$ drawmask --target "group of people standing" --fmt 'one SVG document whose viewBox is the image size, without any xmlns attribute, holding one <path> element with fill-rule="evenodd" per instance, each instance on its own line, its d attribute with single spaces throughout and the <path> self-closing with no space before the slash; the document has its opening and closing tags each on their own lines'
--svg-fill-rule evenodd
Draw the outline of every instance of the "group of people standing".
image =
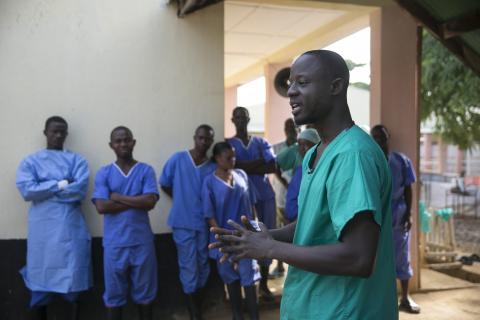
<svg viewBox="0 0 480 320">
<path fill-rule="evenodd" d="M 214 141 L 214 129 L 208 125 L 201 125 L 194 131 L 194 148 L 173 154 L 166 163 L 157 182 L 154 168 L 134 159 L 133 152 L 136 142 L 130 129 L 121 125 L 112 130 L 109 144 L 117 160 L 97 170 L 91 201 L 104 217 L 103 256 L 105 289 L 103 297 L 109 319 L 120 319 L 129 295 L 137 305 L 141 319 L 152 319 L 152 305 L 157 293 L 157 261 L 148 212 L 154 208 L 159 198 L 158 185 L 173 201 L 168 220 L 177 249 L 180 278 L 191 319 L 202 319 L 202 292 L 209 275 L 209 257 L 217 260 L 218 273 L 227 286 L 234 320 L 243 319 L 242 286 L 245 294 L 245 304 L 251 319 L 259 319 L 255 283 L 259 281 L 259 292 L 266 300 L 273 297 L 268 287 L 269 267 L 273 258 L 290 264 L 281 307 L 281 319 L 394 319 L 398 308 L 391 303 L 395 293 L 392 242 L 396 241 L 397 276 L 402 280 L 403 294 L 400 307 L 412 312 L 420 311 L 408 296 L 408 280 L 412 275 L 408 253 L 411 199 L 411 185 L 416 179 L 409 161 L 404 155 L 388 152 L 388 133 L 382 125 L 371 130 L 381 149 L 351 119 L 346 102 L 348 70 L 342 58 L 332 52 L 321 50 L 306 53 L 297 59 L 292 69 L 289 93 L 295 123 L 290 118 L 285 125 L 287 141 L 277 155 L 265 139 L 248 134 L 249 112 L 243 107 L 235 108 L 231 117 L 236 129 L 235 136 L 213 145 L 213 157 L 206 155 Z M 45 122 L 46 148 L 25 158 L 18 167 L 16 184 L 23 198 L 32 203 L 28 217 L 27 264 L 21 271 L 26 285 L 31 291 L 31 305 L 46 320 L 46 307 L 56 294 L 71 302 L 74 317 L 78 295 L 93 286 L 90 250 L 90 235 L 79 207 L 87 192 L 89 175 L 87 161 L 81 156 L 63 148 L 69 127 L 63 118 L 54 115 Z M 276 206 L 275 194 L 267 174 L 275 174 L 284 188 L 282 205 Z M 298 134 L 295 124 L 312 125 Z M 388 163 L 393 172 L 393 185 L 389 171 Z M 276 230 L 277 221 L 285 226 Z M 276 272 L 282 272 L 280 262 Z"/>
</svg>

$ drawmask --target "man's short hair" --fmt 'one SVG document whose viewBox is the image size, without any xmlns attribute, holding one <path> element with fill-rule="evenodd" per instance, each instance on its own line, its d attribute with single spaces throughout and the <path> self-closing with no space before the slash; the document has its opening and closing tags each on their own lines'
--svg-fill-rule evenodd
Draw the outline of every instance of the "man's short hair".
<svg viewBox="0 0 480 320">
<path fill-rule="evenodd" d="M 45 123 L 45 127 L 44 130 L 47 130 L 49 125 L 54 122 L 61 123 L 65 124 L 67 127 L 68 129 L 68 124 L 66 120 L 63 118 L 59 116 L 52 116 L 48 118 Z"/>
<path fill-rule="evenodd" d="M 349 81 L 349 77 L 350 73 L 347 65 L 345 61 L 342 56 L 335 52 L 328 50 L 312 50 L 304 53 L 301 55 L 309 55 L 313 56 L 318 59 L 325 71 L 330 75 L 332 79 L 340 77 L 346 81 L 346 87 L 348 87 Z"/>
<path fill-rule="evenodd" d="M 199 130 L 212 131 L 213 135 L 214 134 L 214 130 L 210 125 L 206 124 L 202 124 L 198 126 L 195 131 L 195 134 L 197 134 Z"/>
<path fill-rule="evenodd" d="M 110 140 L 112 140 L 113 134 L 118 131 L 122 130 L 126 131 L 129 136 L 133 138 L 133 134 L 131 130 L 128 127 L 124 126 L 118 126 L 114 128 L 111 132 L 110 136 Z"/>
<path fill-rule="evenodd" d="M 246 112 L 247 116 L 249 116 L 249 112 L 248 109 L 242 106 L 238 106 L 234 108 L 232 112 L 232 117 L 233 115 L 236 111 L 240 111 L 241 110 Z"/>
</svg>

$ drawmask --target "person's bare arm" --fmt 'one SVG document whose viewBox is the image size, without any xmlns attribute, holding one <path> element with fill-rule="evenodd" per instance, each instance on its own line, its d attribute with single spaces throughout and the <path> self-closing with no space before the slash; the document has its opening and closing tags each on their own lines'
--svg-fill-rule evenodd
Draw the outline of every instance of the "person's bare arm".
<svg viewBox="0 0 480 320">
<path fill-rule="evenodd" d="M 232 221 L 228 222 L 237 229 L 237 234 L 217 234 L 216 237 L 219 242 L 210 245 L 211 248 L 220 248 L 221 252 L 225 254 L 222 260 L 226 260 L 230 257 L 235 261 L 245 258 L 260 259 L 277 259 L 304 270 L 324 275 L 335 275 L 365 277 L 369 277 L 373 271 L 380 232 L 380 228 L 374 220 L 372 212 L 363 212 L 355 215 L 344 228 L 339 243 L 326 245 L 310 246 L 299 246 L 275 240 L 262 224 L 262 232 L 253 232 L 248 230 Z"/>
<path fill-rule="evenodd" d="M 280 181 L 285 188 L 288 188 L 288 183 L 286 179 L 282 176 L 282 173 L 279 167 L 277 165 L 275 173 L 276 178 Z"/>
<path fill-rule="evenodd" d="M 264 160 L 262 159 L 257 159 L 255 160 L 237 160 L 235 164 L 235 167 L 243 170 L 248 174 L 253 174 L 254 169 L 264 164 Z"/>
<path fill-rule="evenodd" d="M 295 222 L 288 224 L 281 228 L 269 230 L 268 232 L 269 232 L 273 239 L 281 242 L 292 243 L 295 231 L 296 225 L 296 220 Z"/>
<path fill-rule="evenodd" d="M 96 199 L 94 203 L 98 213 L 101 214 L 113 214 L 121 212 L 130 209 L 130 207 L 126 205 L 112 200 L 100 199 Z"/>
<path fill-rule="evenodd" d="M 161 187 L 162 191 L 164 191 L 169 197 L 173 199 L 173 191 L 172 187 L 162 186 Z"/>
<path fill-rule="evenodd" d="M 132 208 L 140 209 L 148 211 L 152 210 L 155 206 L 155 205 L 158 200 L 158 195 L 153 193 L 144 194 L 136 196 L 128 196 L 117 193 L 113 193 L 110 195 L 110 199 L 116 202 L 118 202 Z"/>
<path fill-rule="evenodd" d="M 277 166 L 275 161 L 273 160 L 266 163 L 264 162 L 260 165 L 254 168 L 249 172 L 247 173 L 256 174 L 261 174 L 259 175 L 274 173 L 277 171 Z"/>
</svg>

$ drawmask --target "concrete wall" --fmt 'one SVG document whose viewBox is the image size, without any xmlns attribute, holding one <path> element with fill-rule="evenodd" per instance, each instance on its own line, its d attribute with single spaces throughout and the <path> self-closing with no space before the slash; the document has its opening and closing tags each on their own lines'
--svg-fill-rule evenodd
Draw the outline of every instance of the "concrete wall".
<svg viewBox="0 0 480 320">
<path fill-rule="evenodd" d="M 82 154 L 88 159 L 93 176 L 100 166 L 114 160 L 114 155 L 107 145 L 111 128 L 121 124 L 131 127 L 137 140 L 135 157 L 154 166 L 158 176 L 165 161 L 174 151 L 192 146 L 193 129 L 200 123 L 209 123 L 216 129 L 216 138 L 224 138 L 223 33 L 223 4 L 212 6 L 181 19 L 176 18 L 176 7 L 163 5 L 161 0 L 109 0 L 87 1 L 61 0 L 3 0 L 0 4 L 0 148 L 2 152 L 0 192 L 0 239 L 25 238 L 27 233 L 27 204 L 20 197 L 15 187 L 15 169 L 24 156 L 44 147 L 45 141 L 42 131 L 45 119 L 53 114 L 65 117 L 71 128 L 66 147 Z M 165 222 L 170 204 L 163 196 L 150 216 L 155 233 L 168 232 Z M 94 236 L 102 236 L 102 219 L 87 200 L 83 207 L 90 230 Z"/>
<path fill-rule="evenodd" d="M 272 144 L 274 144 L 285 140 L 284 123 L 287 118 L 292 118 L 291 110 L 288 97 L 284 97 L 278 94 L 274 86 L 274 79 L 278 72 L 284 68 L 291 66 L 291 61 L 279 64 L 266 64 L 264 67 L 264 71 L 266 86 L 265 120 L 265 138 Z"/>
</svg>

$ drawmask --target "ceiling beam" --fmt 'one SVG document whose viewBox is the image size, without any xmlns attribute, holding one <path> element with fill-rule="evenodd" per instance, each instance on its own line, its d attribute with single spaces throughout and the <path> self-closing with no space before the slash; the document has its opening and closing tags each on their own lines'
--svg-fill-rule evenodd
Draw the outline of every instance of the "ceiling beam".
<svg viewBox="0 0 480 320">
<path fill-rule="evenodd" d="M 363 5 L 347 3 L 341 3 L 337 2 L 335 3 L 328 1 L 327 2 L 315 0 L 226 0 L 227 3 L 238 4 L 242 4 L 264 6 L 282 7 L 303 8 L 323 9 L 328 10 L 355 11 L 363 10 L 367 10 L 372 9 L 366 7 Z"/>
<path fill-rule="evenodd" d="M 475 30 L 480 29 L 480 10 L 450 20 L 441 24 L 440 29 L 442 33 L 442 38 L 446 39 L 460 35 Z"/>
<path fill-rule="evenodd" d="M 441 25 L 430 13 L 430 12 L 416 2 L 411 0 L 395 0 L 399 5 L 407 11 L 421 24 L 431 31 L 432 34 L 448 49 L 464 63 L 468 67 L 474 71 L 480 76 L 480 54 L 477 53 L 460 40 L 458 37 L 444 38 Z"/>
</svg>

